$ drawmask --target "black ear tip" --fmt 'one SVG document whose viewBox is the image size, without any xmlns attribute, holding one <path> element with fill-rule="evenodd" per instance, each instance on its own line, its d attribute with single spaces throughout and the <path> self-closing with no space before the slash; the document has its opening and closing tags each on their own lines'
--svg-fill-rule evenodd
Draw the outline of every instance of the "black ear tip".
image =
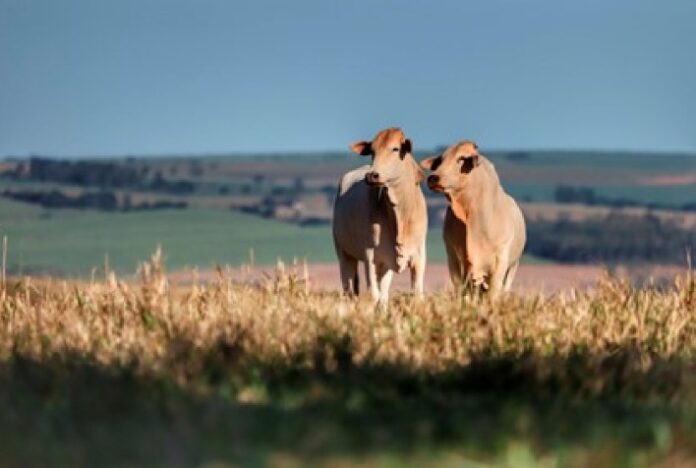
<svg viewBox="0 0 696 468">
<path fill-rule="evenodd" d="M 443 158 L 442 155 L 439 155 L 434 158 L 433 158 L 432 162 L 430 166 L 430 170 L 435 170 L 439 167 L 442 162 Z"/>
</svg>

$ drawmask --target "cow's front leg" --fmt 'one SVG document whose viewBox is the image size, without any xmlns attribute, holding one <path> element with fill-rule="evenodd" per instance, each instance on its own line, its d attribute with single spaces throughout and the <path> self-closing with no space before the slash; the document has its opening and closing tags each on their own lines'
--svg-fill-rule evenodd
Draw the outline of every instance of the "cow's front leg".
<svg viewBox="0 0 696 468">
<path fill-rule="evenodd" d="M 482 268 L 477 267 L 473 265 L 467 276 L 467 285 L 472 289 L 478 293 L 488 289 L 489 285 L 486 281 L 487 277 L 486 271 Z"/>
<path fill-rule="evenodd" d="M 374 259 L 374 250 L 367 251 L 365 266 L 365 273 L 367 285 L 370 291 L 372 299 L 376 303 L 379 301 L 380 297 L 379 285 L 377 275 L 377 271 Z"/>
<path fill-rule="evenodd" d="M 411 287 L 415 297 L 419 299 L 423 297 L 424 285 L 424 279 L 426 260 L 426 255 L 425 246 L 424 244 L 421 250 L 412 261 L 410 266 L 411 280 Z"/>
</svg>

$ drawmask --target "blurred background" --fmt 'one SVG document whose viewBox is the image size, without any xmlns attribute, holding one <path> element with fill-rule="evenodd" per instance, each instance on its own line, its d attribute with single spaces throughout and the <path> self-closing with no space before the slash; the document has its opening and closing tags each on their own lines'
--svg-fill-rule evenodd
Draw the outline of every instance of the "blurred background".
<svg viewBox="0 0 696 468">
<path fill-rule="evenodd" d="M 686 264 L 686 252 L 696 244 L 696 64 L 694 60 L 696 4 L 690 1 L 536 2 L 316 1 L 136 1 L 102 2 L 66 0 L 59 2 L 0 0 L 0 235 L 7 236 L 9 273 L 84 276 L 105 265 L 126 274 L 161 244 L 170 270 L 246 264 L 264 265 L 295 258 L 326 266 L 335 260 L 330 232 L 331 207 L 339 175 L 366 162 L 346 149 L 352 141 L 371 138 L 380 128 L 400 125 L 414 142 L 418 160 L 464 138 L 473 139 L 495 164 L 506 190 L 520 202 L 528 220 L 529 240 L 525 262 L 560 269 L 589 265 L 669 268 Z M 430 211 L 429 256 L 433 265 L 445 262 L 440 230 L 445 200 L 426 191 Z"/>
</svg>

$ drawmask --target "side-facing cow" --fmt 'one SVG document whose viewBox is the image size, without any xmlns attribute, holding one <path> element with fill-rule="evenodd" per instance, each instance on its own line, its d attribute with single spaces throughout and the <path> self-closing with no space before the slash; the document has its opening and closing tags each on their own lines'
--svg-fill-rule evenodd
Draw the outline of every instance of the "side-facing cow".
<svg viewBox="0 0 696 468">
<path fill-rule="evenodd" d="M 379 132 L 372 141 L 360 141 L 351 145 L 351 149 L 360 156 L 372 156 L 372 163 L 346 173 L 340 180 L 334 207 L 333 224 L 333 237 L 340 268 L 340 274 L 344 293 L 358 295 L 358 262 L 364 262 L 367 285 L 374 301 L 386 305 L 393 273 L 403 271 L 408 265 L 411 275 L 411 285 L 417 297 L 422 295 L 426 253 L 427 210 L 424 196 L 420 186 L 424 174 L 412 155 L 412 144 L 401 129 L 389 128 Z"/>
<path fill-rule="evenodd" d="M 421 166 L 434 172 L 426 180 L 431 190 L 444 193 L 449 202 L 445 218 L 443 235 L 447 253 L 450 276 L 454 287 L 458 289 L 464 280 L 471 285 L 488 290 L 489 295 L 494 298 L 511 287 L 526 241 L 525 222 L 519 206 L 503 189 L 493 164 L 479 152 L 476 144 L 469 140 L 464 140 L 448 148 L 440 155 L 421 161 Z"/>
</svg>

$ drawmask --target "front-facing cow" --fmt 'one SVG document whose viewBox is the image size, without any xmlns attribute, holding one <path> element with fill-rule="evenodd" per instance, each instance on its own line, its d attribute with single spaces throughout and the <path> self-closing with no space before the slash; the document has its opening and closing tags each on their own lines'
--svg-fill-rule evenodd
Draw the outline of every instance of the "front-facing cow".
<svg viewBox="0 0 696 468">
<path fill-rule="evenodd" d="M 411 285 L 417 297 L 422 295 L 426 253 L 427 210 L 424 196 L 420 186 L 424 174 L 412 156 L 412 144 L 401 129 L 391 128 L 380 131 L 372 141 L 359 141 L 350 146 L 352 150 L 362 156 L 372 156 L 372 163 L 346 173 L 340 180 L 334 207 L 333 226 L 333 238 L 340 266 L 340 274 L 344 292 L 358 294 L 358 261 L 364 262 L 367 285 L 374 300 L 386 305 L 393 273 L 403 271 L 408 265 L 411 275 Z"/>
</svg>

